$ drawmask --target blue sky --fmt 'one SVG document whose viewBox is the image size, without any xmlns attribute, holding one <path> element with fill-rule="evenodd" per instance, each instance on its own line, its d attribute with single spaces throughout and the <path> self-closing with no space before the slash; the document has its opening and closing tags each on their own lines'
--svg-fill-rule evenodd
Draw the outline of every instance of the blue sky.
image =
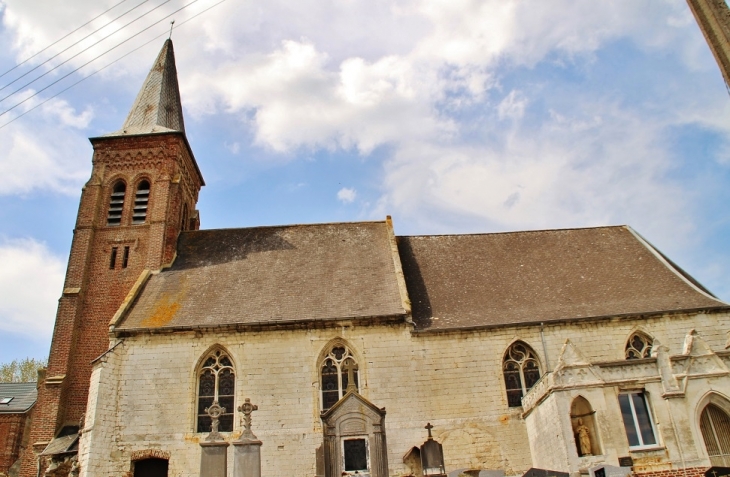
<svg viewBox="0 0 730 477">
<path fill-rule="evenodd" d="M 0 79 L 0 88 L 135 5 L 139 7 L 2 91 L 1 112 L 71 72 L 68 77 L 0 117 L 0 362 L 47 355 L 81 188 L 90 173 L 91 148 L 87 138 L 119 129 L 174 17 L 178 26 L 173 34 L 187 133 L 206 181 L 199 203 L 203 228 L 382 219 L 391 214 L 398 235 L 462 233 L 629 224 L 722 299 L 730 299 L 730 98 L 711 54 L 684 0 L 615 0 L 607 3 L 560 0 L 283 1 L 201 0 L 165 19 L 188 1 L 127 0 L 85 28 Z M 0 73 L 7 70 L 121 0 L 70 0 L 60 5 L 53 0 L 0 0 Z M 148 26 L 152 27 L 76 72 L 72 71 Z M 156 10 L 105 40 L 109 33 L 159 4 Z M 62 61 L 68 61 L 31 85 L 23 86 L 36 73 L 48 71 Z M 150 40 L 148 44 L 96 74 L 90 74 Z M 51 100 L 51 96 L 84 77 L 88 79 Z M 34 106 L 39 107 L 6 126 L 1 126 Z"/>
</svg>

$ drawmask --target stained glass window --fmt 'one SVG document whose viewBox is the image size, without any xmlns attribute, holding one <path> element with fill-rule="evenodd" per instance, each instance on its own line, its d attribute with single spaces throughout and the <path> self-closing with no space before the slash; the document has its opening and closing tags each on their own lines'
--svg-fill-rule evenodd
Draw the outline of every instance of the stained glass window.
<svg viewBox="0 0 730 477">
<path fill-rule="evenodd" d="M 204 410 L 209 407 L 217 400 L 220 406 L 226 409 L 219 419 L 219 432 L 231 432 L 233 427 L 235 384 L 235 373 L 230 359 L 222 350 L 217 350 L 208 355 L 198 373 L 198 383 L 197 432 L 210 432 L 212 423 L 210 417 Z"/>
<path fill-rule="evenodd" d="M 503 362 L 503 370 L 509 407 L 518 407 L 522 405 L 521 400 L 530 388 L 540 380 L 540 370 L 536 355 L 532 349 L 524 343 L 518 341 L 511 346 L 505 354 Z"/>
<path fill-rule="evenodd" d="M 650 357 L 653 341 L 651 338 L 642 333 L 638 332 L 631 335 L 626 345 L 625 353 L 626 359 L 641 359 Z"/>
<path fill-rule="evenodd" d="M 348 385 L 348 374 L 346 370 L 346 364 L 354 365 L 355 369 L 353 375 L 355 381 L 355 385 L 359 390 L 358 366 L 351 352 L 346 346 L 339 345 L 332 348 L 324 360 L 321 367 L 321 379 L 322 409 L 327 410 L 333 406 L 346 393 L 346 389 Z"/>
</svg>

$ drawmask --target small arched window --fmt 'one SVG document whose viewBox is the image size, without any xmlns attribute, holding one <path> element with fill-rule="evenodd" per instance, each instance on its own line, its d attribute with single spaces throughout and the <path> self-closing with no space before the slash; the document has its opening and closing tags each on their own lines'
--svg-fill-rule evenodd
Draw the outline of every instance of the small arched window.
<svg viewBox="0 0 730 477">
<path fill-rule="evenodd" d="M 146 180 L 141 180 L 137 186 L 134 205 L 132 223 L 135 224 L 140 224 L 145 223 L 147 214 L 148 204 L 150 192 L 150 183 Z"/>
<path fill-rule="evenodd" d="M 107 225 L 112 226 L 117 226 L 121 224 L 123 210 L 126 190 L 126 186 L 124 182 L 120 181 L 113 185 L 107 219 Z"/>
<path fill-rule="evenodd" d="M 700 422 L 700 427 L 703 438 L 712 466 L 725 467 L 730 466 L 730 417 L 720 407 L 713 404 L 708 404 L 702 412 Z"/>
<path fill-rule="evenodd" d="M 198 372 L 198 388 L 197 419 L 196 432 L 211 432 L 212 419 L 205 410 L 216 402 L 226 410 L 219 418 L 219 432 L 229 432 L 233 431 L 235 380 L 235 374 L 232 363 L 228 355 L 220 349 L 216 349 L 206 356 Z"/>
<path fill-rule="evenodd" d="M 341 344 L 337 344 L 331 348 L 329 352 L 324 359 L 321 366 L 321 388 L 322 410 L 327 410 L 333 406 L 346 392 L 348 384 L 348 366 L 354 367 L 354 383 L 359 392 L 358 364 L 348 347 Z"/>
<path fill-rule="evenodd" d="M 625 350 L 625 356 L 627 360 L 634 359 L 641 359 L 650 357 L 653 341 L 650 337 L 643 333 L 639 332 L 635 332 L 630 337 L 627 342 Z"/>
<path fill-rule="evenodd" d="M 527 392 L 540 378 L 540 373 L 539 364 L 535 353 L 529 346 L 522 342 L 518 341 L 511 345 L 505 354 L 503 361 L 503 370 L 509 407 L 517 407 L 521 406 L 521 399 Z"/>
</svg>

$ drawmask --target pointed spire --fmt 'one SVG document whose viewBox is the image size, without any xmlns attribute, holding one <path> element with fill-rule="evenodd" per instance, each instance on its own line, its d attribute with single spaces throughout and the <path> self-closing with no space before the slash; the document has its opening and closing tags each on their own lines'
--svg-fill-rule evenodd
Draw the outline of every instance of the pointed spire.
<svg viewBox="0 0 730 477">
<path fill-rule="evenodd" d="M 111 134 L 109 136 L 131 135 L 178 131 L 184 133 L 184 124 L 172 41 L 168 38 L 159 54 L 142 87 L 121 130 Z"/>
</svg>

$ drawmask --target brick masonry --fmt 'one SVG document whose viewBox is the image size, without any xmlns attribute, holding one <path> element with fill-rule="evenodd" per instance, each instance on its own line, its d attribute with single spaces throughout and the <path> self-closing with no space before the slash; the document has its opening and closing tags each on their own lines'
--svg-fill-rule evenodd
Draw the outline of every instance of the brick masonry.
<svg viewBox="0 0 730 477">
<path fill-rule="evenodd" d="M 26 413 L 14 413 L 0 414 L 0 476 L 7 474 L 10 468 L 19 457 L 21 449 L 29 441 L 29 434 L 27 428 L 31 420 L 32 410 Z"/>
<path fill-rule="evenodd" d="M 170 133 L 139 136 L 113 137 L 92 139 L 94 150 L 91 178 L 83 188 L 63 292 L 60 299 L 50 353 L 46 380 L 39 388 L 37 414 L 31 429 L 31 437 L 36 453 L 40 452 L 64 425 L 77 425 L 85 414 L 92 361 L 107 349 L 109 322 L 142 271 L 146 269 L 157 270 L 174 260 L 177 237 L 182 228 L 198 228 L 195 206 L 202 183 L 187 142 L 182 134 Z M 121 226 L 107 226 L 107 215 L 112 188 L 119 180 L 127 183 Z M 132 226 L 132 213 L 136 186 L 143 178 L 151 184 L 146 223 Z M 23 477 L 37 475 L 37 459 L 33 452 L 24 452 L 21 473 Z M 115 268 L 110 269 L 110 257 L 113 246 L 118 250 Z M 125 247 L 130 247 L 129 260 L 126 269 L 121 266 Z M 182 225 L 184 207 L 194 219 Z"/>
</svg>

